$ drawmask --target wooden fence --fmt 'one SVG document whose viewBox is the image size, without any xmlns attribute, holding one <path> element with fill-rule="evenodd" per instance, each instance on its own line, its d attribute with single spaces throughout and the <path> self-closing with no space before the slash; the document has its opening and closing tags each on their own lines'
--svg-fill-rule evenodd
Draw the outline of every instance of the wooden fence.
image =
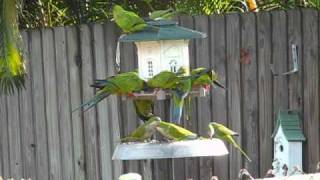
<svg viewBox="0 0 320 180">
<path fill-rule="evenodd" d="M 0 175 L 5 177 L 60 180 L 84 179 L 91 180 L 115 180 L 122 172 L 137 172 L 142 174 L 146 180 L 182 180 L 190 178 L 194 180 L 208 180 L 213 174 L 224 180 L 236 178 L 240 168 L 245 167 L 256 177 L 263 176 L 267 169 L 271 168 L 273 148 L 271 136 L 278 109 L 295 109 L 300 111 L 307 140 L 303 146 L 304 169 L 309 172 L 313 171 L 320 155 L 319 114 L 319 22 L 318 11 L 306 9 L 255 13 L 189 17 L 183 16 L 178 19 L 181 25 L 208 33 L 207 39 L 191 41 L 190 46 L 191 67 L 205 66 L 214 68 L 219 74 L 221 82 L 226 85 L 227 90 L 213 89 L 210 97 L 195 99 L 192 103 L 191 121 L 183 121 L 187 128 L 204 135 L 208 122 L 213 121 L 221 122 L 241 134 L 238 140 L 254 161 L 247 163 L 235 149 L 231 148 L 229 156 L 213 158 L 194 158 L 139 161 L 112 161 L 111 157 L 120 135 L 124 136 L 134 129 L 139 123 L 130 101 L 122 101 L 115 97 L 111 97 L 101 103 L 96 107 L 84 113 L 79 112 L 71 113 L 71 110 L 94 95 L 94 90 L 89 86 L 95 78 L 102 78 L 115 74 L 114 65 L 116 42 L 120 32 L 113 23 L 82 25 L 78 27 L 60 27 L 52 29 L 37 29 L 22 33 L 26 50 L 28 75 L 26 83 L 26 90 L 15 96 L 1 96 L 0 102 Z M 299 72 L 295 75 L 275 77 L 271 73 L 269 64 L 274 64 L 276 72 L 284 72 L 292 68 L 290 44 L 296 44 L 299 49 Z M 122 44 L 121 67 L 123 71 L 133 70 L 137 62 L 134 44 Z M 164 118 L 169 116 L 167 102 L 157 102 L 155 110 Z"/>
</svg>

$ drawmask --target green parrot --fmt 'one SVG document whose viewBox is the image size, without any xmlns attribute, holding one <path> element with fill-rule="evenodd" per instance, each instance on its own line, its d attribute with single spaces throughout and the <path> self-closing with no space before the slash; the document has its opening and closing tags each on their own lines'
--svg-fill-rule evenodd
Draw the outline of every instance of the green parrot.
<svg viewBox="0 0 320 180">
<path fill-rule="evenodd" d="M 148 26 L 146 22 L 134 12 L 124 10 L 121 6 L 117 5 L 116 4 L 113 8 L 113 19 L 116 23 L 123 31 L 125 33 L 130 33 L 140 31 L 144 29 Z"/>
<path fill-rule="evenodd" d="M 172 8 L 170 8 L 166 10 L 157 10 L 150 13 L 149 14 L 149 18 L 153 20 L 171 20 L 176 13 Z"/>
<path fill-rule="evenodd" d="M 174 88 L 180 80 L 180 76 L 185 74 L 187 72 L 186 68 L 180 67 L 182 68 L 179 68 L 178 72 L 164 71 L 161 72 L 156 75 L 147 81 L 147 85 L 151 88 L 155 88 L 170 89 Z"/>
<path fill-rule="evenodd" d="M 212 85 L 215 85 L 220 87 L 224 89 L 225 88 L 218 80 L 218 74 L 212 69 L 201 67 L 199 68 L 197 68 L 193 70 L 192 69 L 191 76 L 194 76 L 201 73 L 206 72 L 208 73 L 206 73 L 201 76 L 200 76 L 193 81 L 192 84 L 193 87 L 202 86 L 206 87 L 204 88 L 209 88 L 211 84 Z"/>
<path fill-rule="evenodd" d="M 149 99 L 134 99 L 133 102 L 136 112 L 136 113 L 140 119 L 144 121 L 144 122 L 148 120 L 149 119 L 154 116 L 153 111 L 154 105 L 154 101 Z"/>
<path fill-rule="evenodd" d="M 156 127 L 160 126 L 161 120 L 159 117 L 155 116 L 153 116 L 147 121 L 143 124 L 141 125 L 128 136 L 124 138 L 121 139 L 121 142 L 127 142 L 140 141 L 144 141 L 150 139 L 152 135 L 156 132 Z"/>
<path fill-rule="evenodd" d="M 176 125 L 172 123 L 161 121 L 159 125 L 156 128 L 158 132 L 166 138 L 170 140 L 180 141 L 185 140 L 192 140 L 197 139 L 197 134 L 194 133 L 180 126 Z"/>
<path fill-rule="evenodd" d="M 99 102 L 110 95 L 110 94 L 125 95 L 132 95 L 132 93 L 138 91 L 147 89 L 146 88 L 146 82 L 139 77 L 137 72 L 125 72 L 127 73 L 122 73 L 115 76 L 108 77 L 107 79 L 103 80 L 96 80 L 94 84 L 90 86 L 92 86 L 100 89 L 91 99 L 84 103 L 74 110 L 72 111 L 75 111 L 83 107 L 85 111 L 91 108 L 97 104 Z"/>
<path fill-rule="evenodd" d="M 209 129 L 209 135 L 211 139 L 213 136 L 219 139 L 226 141 L 231 144 L 236 148 L 246 157 L 249 162 L 251 162 L 251 160 L 248 156 L 241 148 L 239 144 L 234 140 L 233 136 L 238 136 L 238 133 L 235 132 L 229 129 L 223 125 L 215 122 L 211 122 L 213 123 L 209 123 L 208 127 Z"/>
</svg>

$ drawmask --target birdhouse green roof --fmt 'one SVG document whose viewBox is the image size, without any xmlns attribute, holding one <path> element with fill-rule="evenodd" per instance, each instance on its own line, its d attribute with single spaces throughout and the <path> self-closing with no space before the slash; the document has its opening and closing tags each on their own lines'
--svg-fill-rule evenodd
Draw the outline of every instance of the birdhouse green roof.
<svg viewBox="0 0 320 180">
<path fill-rule="evenodd" d="M 207 35 L 204 33 L 190 29 L 182 27 L 177 25 L 177 22 L 171 21 L 160 20 L 158 21 L 151 21 L 147 22 L 148 26 L 144 30 L 137 32 L 122 35 L 119 39 L 120 42 L 128 42 L 147 41 L 170 40 L 194 39 L 197 38 L 206 38 Z"/>
<path fill-rule="evenodd" d="M 276 126 L 272 135 L 274 138 L 280 126 L 281 125 L 283 132 L 285 136 L 288 141 L 305 141 L 306 139 L 302 132 L 302 128 L 301 127 L 299 113 L 296 111 L 287 110 L 285 111 L 279 111 L 278 117 L 277 121 Z"/>
</svg>

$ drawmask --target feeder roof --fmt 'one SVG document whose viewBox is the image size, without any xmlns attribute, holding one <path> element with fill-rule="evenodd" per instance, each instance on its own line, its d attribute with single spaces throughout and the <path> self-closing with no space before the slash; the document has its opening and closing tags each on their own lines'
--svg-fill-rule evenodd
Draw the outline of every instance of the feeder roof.
<svg viewBox="0 0 320 180">
<path fill-rule="evenodd" d="M 182 27 L 177 25 L 177 22 L 171 21 L 160 20 L 158 21 L 151 21 L 147 22 L 148 26 L 144 30 L 137 32 L 120 36 L 119 41 L 122 42 L 128 42 L 147 41 L 170 40 L 192 39 L 199 38 L 206 38 L 207 35 L 204 33 L 190 29 Z"/>
<path fill-rule="evenodd" d="M 306 139 L 302 132 L 301 126 L 300 123 L 299 113 L 297 111 L 292 111 L 288 110 L 284 111 L 279 111 L 276 127 L 272 135 L 274 138 L 281 124 L 283 131 L 283 132 L 285 136 L 288 141 L 305 141 Z"/>
</svg>

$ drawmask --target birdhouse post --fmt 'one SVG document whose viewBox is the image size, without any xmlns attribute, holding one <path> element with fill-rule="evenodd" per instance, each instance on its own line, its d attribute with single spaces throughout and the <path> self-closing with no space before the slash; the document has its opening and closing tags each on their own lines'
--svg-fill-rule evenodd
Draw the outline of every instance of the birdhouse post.
<svg viewBox="0 0 320 180">
<path fill-rule="evenodd" d="M 285 111 L 279 111 L 276 126 L 272 135 L 274 142 L 274 154 L 273 167 L 277 176 L 283 176 L 290 175 L 291 170 L 292 171 L 294 166 L 298 166 L 302 169 L 302 142 L 306 140 L 302 132 L 300 121 L 299 113 L 296 111 L 292 111 L 289 110 Z"/>
<path fill-rule="evenodd" d="M 176 22 L 160 20 L 161 21 L 154 21 L 148 22 L 148 26 L 145 30 L 125 35 L 120 37 L 119 40 L 121 42 L 134 42 L 137 48 L 138 62 L 138 67 L 139 75 L 142 79 L 147 80 L 151 78 L 162 71 L 166 70 L 174 72 L 177 72 L 180 67 L 183 67 L 187 69 L 186 75 L 188 75 L 190 67 L 189 58 L 189 53 L 188 44 L 190 39 L 201 38 L 205 38 L 207 34 L 190 29 L 178 26 Z"/>
</svg>

